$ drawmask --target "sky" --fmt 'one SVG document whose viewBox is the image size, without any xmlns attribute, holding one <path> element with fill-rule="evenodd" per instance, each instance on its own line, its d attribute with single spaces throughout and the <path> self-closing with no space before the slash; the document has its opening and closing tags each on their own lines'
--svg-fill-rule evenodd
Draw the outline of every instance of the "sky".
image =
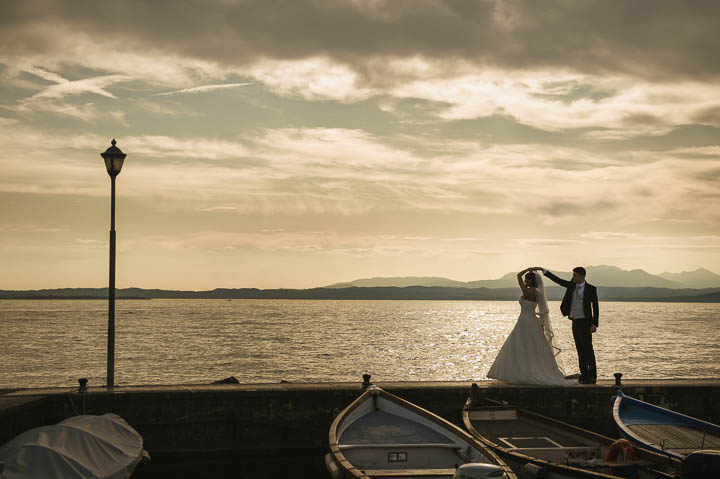
<svg viewBox="0 0 720 479">
<path fill-rule="evenodd" d="M 575 266 L 605 264 L 657 273 L 706 268 L 720 274 L 720 1 L 496 0 L 298 0 L 74 1 L 5 0 L 0 25 L 0 290 L 107 286 L 111 183 L 100 156 L 114 137 L 127 158 L 117 181 L 117 286 L 193 290 L 221 287 L 307 288 L 374 276 L 438 276 L 464 281 L 495 278 L 533 265 L 567 271 Z"/>
</svg>

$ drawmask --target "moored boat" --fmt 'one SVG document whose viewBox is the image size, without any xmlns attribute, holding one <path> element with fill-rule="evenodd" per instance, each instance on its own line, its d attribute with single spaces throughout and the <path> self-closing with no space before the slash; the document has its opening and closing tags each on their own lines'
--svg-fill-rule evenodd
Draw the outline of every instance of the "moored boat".
<svg viewBox="0 0 720 479">
<path fill-rule="evenodd" d="M 326 457 L 326 464 L 333 478 L 460 478 L 474 479 L 491 478 L 517 479 L 516 475 L 495 453 L 457 426 L 422 408 L 375 386 L 370 386 L 335 418 L 329 430 L 330 453 Z"/>
<path fill-rule="evenodd" d="M 562 479 L 581 478 L 590 479 L 629 478 L 676 478 L 680 467 L 679 461 L 639 448 L 633 448 L 623 442 L 526 410 L 480 396 L 477 385 L 473 384 L 470 397 L 463 408 L 463 421 L 467 430 L 477 439 L 493 450 L 521 477 L 543 477 L 549 479 Z"/>
<path fill-rule="evenodd" d="M 613 406 L 613 417 L 619 429 L 621 435 L 634 443 L 658 453 L 667 455 L 680 459 L 693 452 L 706 449 L 713 450 L 720 450 L 720 426 L 657 406 L 625 395 L 619 390 Z"/>
<path fill-rule="evenodd" d="M 108 413 L 101 415 L 78 415 L 62 421 L 57 424 L 31 429 L 15 437 L 0 447 L 0 477 L 7 479 L 61 478 L 66 479 L 128 479 L 140 462 L 149 462 L 149 456 L 143 448 L 143 437 L 123 419 L 115 414 Z"/>
</svg>

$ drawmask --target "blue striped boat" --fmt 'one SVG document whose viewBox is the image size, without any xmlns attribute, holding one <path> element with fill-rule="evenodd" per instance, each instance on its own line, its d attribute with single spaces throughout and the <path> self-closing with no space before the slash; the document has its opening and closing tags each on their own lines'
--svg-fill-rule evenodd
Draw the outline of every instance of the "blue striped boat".
<svg viewBox="0 0 720 479">
<path fill-rule="evenodd" d="M 704 449 L 720 449 L 720 426 L 653 405 L 643 401 L 626 396 L 619 390 L 613 406 L 613 417 L 619 428 L 620 434 L 629 440 L 647 449 L 681 459 L 692 452 Z"/>
</svg>

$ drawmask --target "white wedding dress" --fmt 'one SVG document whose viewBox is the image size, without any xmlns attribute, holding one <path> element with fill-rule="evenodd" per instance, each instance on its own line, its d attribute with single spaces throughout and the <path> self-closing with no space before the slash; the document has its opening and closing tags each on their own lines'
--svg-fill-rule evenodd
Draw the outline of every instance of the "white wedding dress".
<svg viewBox="0 0 720 479">
<path fill-rule="evenodd" d="M 560 350 L 553 343 L 553 335 L 546 308 L 544 312 L 536 315 L 537 302 L 520 298 L 519 302 L 521 307 L 520 315 L 511 333 L 503 345 L 494 362 L 487 374 L 487 378 L 498 379 L 509 383 L 524 384 L 551 385 L 573 385 L 577 382 L 564 379 L 565 374 L 559 366 L 556 357 Z M 545 303 L 543 287 L 543 302 Z"/>
</svg>

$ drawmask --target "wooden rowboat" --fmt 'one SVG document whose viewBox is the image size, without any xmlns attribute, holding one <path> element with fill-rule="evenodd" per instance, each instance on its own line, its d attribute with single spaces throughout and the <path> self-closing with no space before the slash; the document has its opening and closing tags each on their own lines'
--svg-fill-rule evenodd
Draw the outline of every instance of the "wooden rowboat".
<svg viewBox="0 0 720 479">
<path fill-rule="evenodd" d="M 573 478 L 604 479 L 630 477 L 639 478 L 674 478 L 681 467 L 678 460 L 637 448 L 632 449 L 632 458 L 620 453 L 620 445 L 613 439 L 533 412 L 481 397 L 474 383 L 472 391 L 463 409 L 463 419 L 466 429 L 476 438 L 492 449 L 521 477 L 543 477 L 549 479 L 569 479 Z"/>
<path fill-rule="evenodd" d="M 613 408 L 613 417 L 619 428 L 621 435 L 634 443 L 658 453 L 667 455 L 680 459 L 695 451 L 706 449 L 716 450 L 720 448 L 720 426 L 691 417 L 636 399 L 629 397 L 618 391 Z"/>
<path fill-rule="evenodd" d="M 492 451 L 460 428 L 432 413 L 375 386 L 371 386 L 334 419 L 329 432 L 330 453 L 326 457 L 326 464 L 332 476 L 337 479 L 344 478 L 449 478 L 458 477 L 477 478 L 518 479 L 511 469 Z"/>
</svg>

